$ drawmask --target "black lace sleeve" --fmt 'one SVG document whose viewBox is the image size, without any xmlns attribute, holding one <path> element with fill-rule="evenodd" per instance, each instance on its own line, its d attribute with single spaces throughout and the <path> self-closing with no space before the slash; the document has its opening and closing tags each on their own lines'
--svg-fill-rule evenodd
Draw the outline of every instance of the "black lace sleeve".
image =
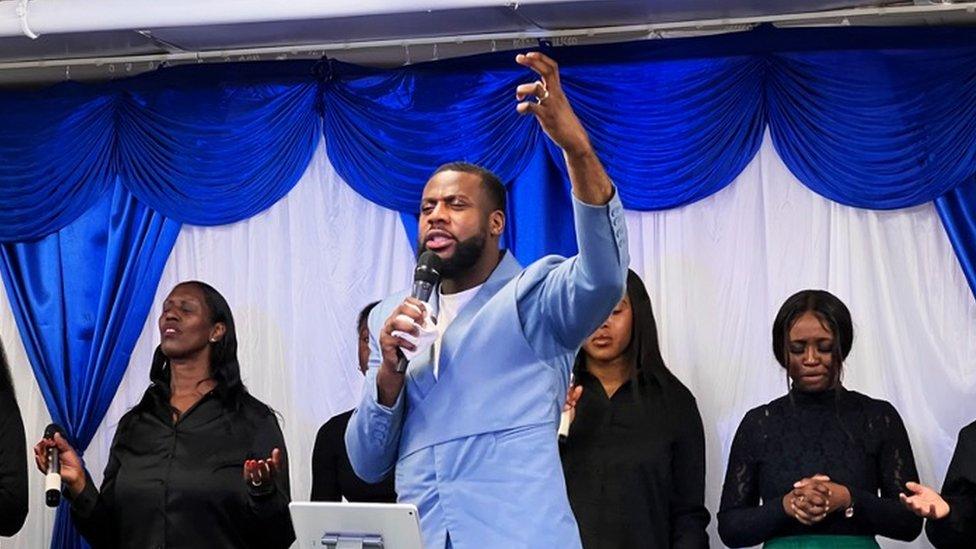
<svg viewBox="0 0 976 549">
<path fill-rule="evenodd" d="M 875 534 L 905 541 L 914 540 L 921 532 L 923 521 L 903 506 L 899 500 L 899 494 L 905 491 L 905 484 L 910 481 L 918 482 L 918 476 L 908 435 L 901 418 L 893 406 L 886 402 L 879 402 L 880 406 L 878 413 L 869 419 L 867 428 L 878 432 L 881 437 L 881 444 L 877 458 L 876 469 L 879 481 L 879 492 L 874 493 L 863 490 L 851 489 L 852 501 L 860 521 L 867 523 Z"/>
<path fill-rule="evenodd" d="M 728 547 L 745 547 L 759 544 L 773 537 L 787 526 L 791 520 L 782 508 L 781 501 L 761 501 L 758 460 L 756 454 L 762 443 L 763 416 L 766 412 L 764 407 L 749 412 L 740 424 L 732 444 L 718 515 L 718 531 L 721 539 Z"/>
</svg>

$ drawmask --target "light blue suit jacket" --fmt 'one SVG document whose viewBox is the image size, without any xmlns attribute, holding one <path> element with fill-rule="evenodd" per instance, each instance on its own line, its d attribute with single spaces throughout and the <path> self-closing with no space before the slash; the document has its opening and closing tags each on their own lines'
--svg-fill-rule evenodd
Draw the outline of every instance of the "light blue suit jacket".
<svg viewBox="0 0 976 549">
<path fill-rule="evenodd" d="M 629 261 L 622 205 L 616 195 L 606 206 L 590 206 L 573 199 L 579 254 L 570 259 L 548 255 L 523 270 L 508 252 L 476 295 L 458 313 L 442 338 L 438 378 L 434 378 L 432 353 L 415 358 L 408 366 L 404 389 L 392 408 L 378 404 L 376 377 L 381 358 L 376 335 L 394 308 L 409 294 L 405 291 L 386 298 L 375 308 L 369 318 L 371 355 L 363 397 L 347 428 L 346 440 L 350 461 L 357 475 L 369 482 L 379 482 L 394 466 L 398 500 L 418 505 L 425 547 L 490 548 L 580 547 L 579 532 L 568 502 L 555 433 L 578 346 L 603 322 L 623 295 Z"/>
</svg>

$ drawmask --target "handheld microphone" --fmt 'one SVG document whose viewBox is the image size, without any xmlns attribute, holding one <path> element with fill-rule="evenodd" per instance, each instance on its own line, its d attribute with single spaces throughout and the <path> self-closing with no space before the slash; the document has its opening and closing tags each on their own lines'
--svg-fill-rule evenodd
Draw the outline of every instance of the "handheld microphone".
<svg viewBox="0 0 976 549">
<path fill-rule="evenodd" d="M 428 301 L 433 291 L 433 289 L 439 281 L 441 276 L 442 260 L 432 251 L 429 250 L 422 253 L 419 258 L 414 273 L 414 281 L 411 296 L 412 297 L 424 302 Z M 406 371 L 408 362 L 407 358 L 401 354 L 396 367 L 396 373 L 403 373 Z"/>
<path fill-rule="evenodd" d="M 48 464 L 47 471 L 45 478 L 45 499 L 47 507 L 56 507 L 60 504 L 62 482 L 60 472 L 60 461 L 59 450 L 55 445 L 47 449 Z M 59 425 L 52 423 L 47 426 L 44 432 L 44 439 L 53 439 L 55 434 L 59 434 L 62 438 L 66 437 L 64 429 Z"/>
<path fill-rule="evenodd" d="M 571 425 L 572 421 L 571 416 L 571 411 L 568 410 L 561 413 L 559 425 L 558 430 L 558 437 L 560 442 L 564 442 L 568 438 Z"/>
</svg>

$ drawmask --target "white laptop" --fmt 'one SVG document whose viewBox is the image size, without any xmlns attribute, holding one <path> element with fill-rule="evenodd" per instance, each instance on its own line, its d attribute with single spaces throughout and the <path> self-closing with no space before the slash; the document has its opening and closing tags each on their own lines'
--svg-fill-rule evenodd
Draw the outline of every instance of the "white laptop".
<svg viewBox="0 0 976 549">
<path fill-rule="evenodd" d="M 296 536 L 296 543 L 293 547 L 308 549 L 313 547 L 321 549 L 422 549 L 418 510 L 411 504 L 311 502 L 291 502 L 289 508 Z"/>
</svg>

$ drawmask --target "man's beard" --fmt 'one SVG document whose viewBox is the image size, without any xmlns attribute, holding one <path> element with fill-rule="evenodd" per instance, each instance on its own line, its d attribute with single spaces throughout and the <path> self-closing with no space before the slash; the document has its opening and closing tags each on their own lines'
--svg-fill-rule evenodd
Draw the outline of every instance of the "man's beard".
<svg viewBox="0 0 976 549">
<path fill-rule="evenodd" d="M 449 279 L 455 278 L 473 267 L 478 261 L 483 253 L 487 239 L 485 234 L 479 234 L 462 241 L 456 241 L 454 254 L 448 258 L 443 260 L 440 272 L 442 278 Z M 425 243 L 418 246 L 418 255 L 428 250 Z"/>
</svg>

